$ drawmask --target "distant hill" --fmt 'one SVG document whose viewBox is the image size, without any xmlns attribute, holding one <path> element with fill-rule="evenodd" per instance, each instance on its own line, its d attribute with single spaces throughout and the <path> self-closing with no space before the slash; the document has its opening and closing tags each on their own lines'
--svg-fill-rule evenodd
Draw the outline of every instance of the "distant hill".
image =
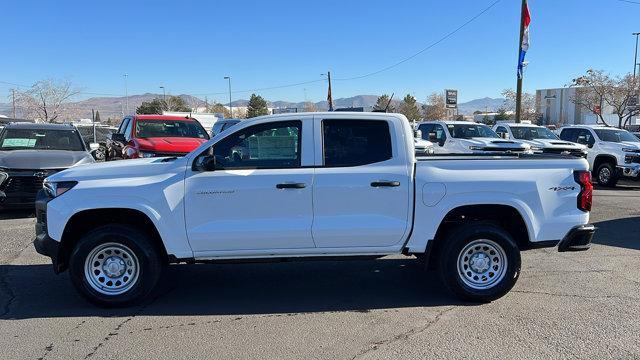
<svg viewBox="0 0 640 360">
<path fill-rule="evenodd" d="M 109 119 L 120 119 L 126 104 L 126 97 L 94 97 L 85 100 L 69 103 L 65 105 L 67 117 L 76 118 L 90 118 L 92 109 L 98 110 L 103 121 Z M 505 99 L 485 97 L 458 104 L 460 114 L 471 115 L 475 110 L 484 111 L 496 111 L 503 103 Z M 377 95 L 358 95 L 351 97 L 334 99 L 334 108 L 353 107 L 363 107 L 368 110 L 375 105 L 378 97 Z M 163 94 L 146 93 L 138 95 L 129 95 L 128 100 L 130 113 L 134 113 L 136 108 L 144 101 L 150 101 L 156 98 L 161 98 Z M 293 108 L 304 109 L 305 102 L 292 102 L 279 100 L 277 101 L 268 101 L 268 106 L 278 108 Z M 189 95 L 184 94 L 179 96 L 192 107 L 201 107 L 206 104 L 202 99 Z M 10 103 L 0 103 L 0 114 L 11 116 L 12 108 Z M 327 100 L 314 103 L 318 110 L 328 110 Z M 247 105 L 247 99 L 233 101 L 232 105 L 238 107 Z M 397 108 L 400 100 L 394 98 L 393 105 Z"/>
</svg>

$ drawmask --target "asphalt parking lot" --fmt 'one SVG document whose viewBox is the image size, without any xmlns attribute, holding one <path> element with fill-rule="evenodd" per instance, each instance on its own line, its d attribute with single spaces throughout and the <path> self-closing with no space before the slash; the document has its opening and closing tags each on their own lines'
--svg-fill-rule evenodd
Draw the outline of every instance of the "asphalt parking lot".
<svg viewBox="0 0 640 360">
<path fill-rule="evenodd" d="M 524 253 L 522 274 L 515 288 L 505 297 L 488 305 L 461 304 L 441 288 L 434 273 L 420 271 L 412 259 L 392 257 L 376 261 L 283 263 L 268 264 L 172 266 L 164 279 L 161 294 L 146 304 L 131 309 L 105 310 L 90 306 L 76 294 L 66 274 L 55 276 L 47 259 L 35 253 L 32 244 L 35 221 L 28 212 L 0 213 L 0 358 L 13 359 L 58 358 L 91 359 L 258 358 L 352 359 L 515 358 L 640 358 L 640 183 L 623 185 L 615 190 L 595 190 L 592 221 L 599 228 L 591 250 L 579 253 L 558 253 L 551 249 L 536 250 Z"/>
</svg>

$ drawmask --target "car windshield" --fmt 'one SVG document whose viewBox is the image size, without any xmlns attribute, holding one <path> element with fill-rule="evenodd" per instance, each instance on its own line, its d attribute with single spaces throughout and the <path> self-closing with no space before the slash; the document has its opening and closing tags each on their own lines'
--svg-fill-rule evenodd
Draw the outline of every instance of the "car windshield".
<svg viewBox="0 0 640 360">
<path fill-rule="evenodd" d="M 77 128 L 86 146 L 88 147 L 90 143 L 94 142 L 94 132 L 92 126 L 81 126 L 77 127 Z M 108 136 L 116 131 L 114 128 L 107 127 L 101 126 L 96 126 L 95 131 L 95 142 L 105 142 Z"/>
<path fill-rule="evenodd" d="M 546 139 L 550 139 L 554 140 L 559 139 L 553 132 L 546 128 L 542 127 L 518 127 L 512 126 L 511 128 L 514 138 L 523 140 Z"/>
<path fill-rule="evenodd" d="M 135 132 L 137 137 L 142 138 L 165 137 L 184 137 L 191 138 L 210 139 L 205 129 L 201 126 L 199 122 L 195 121 L 167 120 L 137 120 Z"/>
<path fill-rule="evenodd" d="M 459 138 L 466 139 L 482 137 L 485 138 L 498 138 L 500 137 L 492 130 L 487 126 L 480 124 L 449 124 L 448 128 L 453 138 Z"/>
<path fill-rule="evenodd" d="M 619 129 L 595 129 L 596 134 L 601 141 L 611 142 L 615 142 L 617 143 L 625 141 L 626 142 L 640 142 L 640 140 L 627 131 Z"/>
<path fill-rule="evenodd" d="M 5 129 L 0 139 L 0 150 L 57 150 L 80 151 L 85 151 L 80 139 L 76 130 L 30 129 Z"/>
</svg>

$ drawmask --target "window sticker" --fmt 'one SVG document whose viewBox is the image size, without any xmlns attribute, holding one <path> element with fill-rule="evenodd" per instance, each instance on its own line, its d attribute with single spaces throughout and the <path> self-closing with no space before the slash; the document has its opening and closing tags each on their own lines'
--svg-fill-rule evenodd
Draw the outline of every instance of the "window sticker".
<svg viewBox="0 0 640 360">
<path fill-rule="evenodd" d="M 31 148 L 35 147 L 36 141 L 36 139 L 22 138 L 10 138 L 8 139 L 4 139 L 3 144 L 2 142 L 2 147 L 31 147 Z"/>
</svg>

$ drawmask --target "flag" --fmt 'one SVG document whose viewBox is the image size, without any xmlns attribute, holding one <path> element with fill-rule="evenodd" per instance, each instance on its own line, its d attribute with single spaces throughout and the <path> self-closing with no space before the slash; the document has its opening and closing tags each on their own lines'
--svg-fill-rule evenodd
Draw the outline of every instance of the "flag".
<svg viewBox="0 0 640 360">
<path fill-rule="evenodd" d="M 529 27 L 531 20 L 527 2 L 525 2 L 523 11 L 522 15 L 523 29 L 523 33 L 522 42 L 520 45 L 520 51 L 518 64 L 517 71 L 517 75 L 519 79 L 523 78 L 523 65 L 526 53 L 529 48 Z"/>
</svg>

